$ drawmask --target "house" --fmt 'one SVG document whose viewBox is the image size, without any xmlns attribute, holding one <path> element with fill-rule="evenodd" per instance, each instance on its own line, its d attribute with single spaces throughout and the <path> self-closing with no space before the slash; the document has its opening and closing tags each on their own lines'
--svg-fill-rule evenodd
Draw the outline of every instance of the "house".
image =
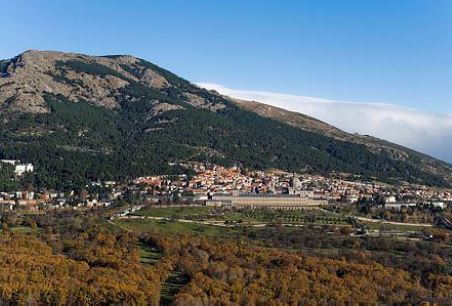
<svg viewBox="0 0 452 306">
<path fill-rule="evenodd" d="M 396 197 L 393 195 L 385 197 L 385 203 L 396 203 L 397 201 L 396 202 Z"/>
<path fill-rule="evenodd" d="M 346 197 L 346 202 L 350 203 L 351 204 L 357 203 L 359 199 L 359 196 L 356 194 L 347 194 Z"/>
<path fill-rule="evenodd" d="M 3 159 L 5 160 L 0 160 L 0 162 L 7 164 L 13 165 L 15 167 L 14 172 L 16 176 L 21 176 L 26 173 L 35 171 L 34 170 L 34 166 L 30 163 L 21 164 L 20 161 L 21 160 L 9 160 Z"/>
<path fill-rule="evenodd" d="M 33 172 L 34 170 L 34 166 L 30 163 L 26 163 L 28 164 L 16 164 L 15 167 L 15 171 L 14 171 L 17 176 L 21 176 L 26 173 Z"/>
<path fill-rule="evenodd" d="M 2 159 L 4 160 L 0 160 L 0 162 L 12 165 L 15 165 L 21 161 L 17 160 L 14 160 Z"/>
<path fill-rule="evenodd" d="M 443 209 L 447 206 L 444 202 L 433 202 L 431 203 L 433 207 Z"/>
<path fill-rule="evenodd" d="M 59 207 L 63 207 L 67 202 L 67 199 L 65 198 L 60 198 L 56 200 L 56 202 Z"/>
<path fill-rule="evenodd" d="M 93 207 L 98 205 L 98 203 L 97 199 L 92 199 L 94 200 L 86 200 L 85 202 L 85 206 L 88 207 Z"/>
</svg>

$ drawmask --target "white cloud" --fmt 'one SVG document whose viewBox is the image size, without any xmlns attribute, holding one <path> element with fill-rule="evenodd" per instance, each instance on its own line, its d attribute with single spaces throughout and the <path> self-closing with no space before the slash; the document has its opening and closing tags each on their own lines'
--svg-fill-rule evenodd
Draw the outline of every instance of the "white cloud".
<svg viewBox="0 0 452 306">
<path fill-rule="evenodd" d="M 397 143 L 434 156 L 452 163 L 452 114 L 439 114 L 429 113 L 418 110 L 385 103 L 367 103 L 333 100 L 318 98 L 257 91 L 230 89 L 219 84 L 209 83 L 197 83 L 202 87 L 215 90 L 222 94 L 246 100 L 252 100 L 264 103 L 305 114 L 326 122 L 348 132 L 371 135 Z"/>
</svg>

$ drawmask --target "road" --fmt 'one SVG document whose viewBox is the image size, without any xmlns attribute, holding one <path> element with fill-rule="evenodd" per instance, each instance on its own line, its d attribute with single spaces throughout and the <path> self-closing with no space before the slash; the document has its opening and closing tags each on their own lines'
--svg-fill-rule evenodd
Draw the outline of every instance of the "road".
<svg viewBox="0 0 452 306">
<path fill-rule="evenodd" d="M 118 217 L 118 219 L 123 219 L 146 220 L 144 219 L 153 220 L 158 220 L 171 222 L 175 222 L 188 223 L 205 225 L 222 227 L 227 228 L 231 228 L 242 225 L 245 225 L 253 227 L 263 227 L 271 225 L 274 225 L 274 222 L 264 223 L 228 223 L 227 221 L 219 220 L 201 220 L 179 219 L 169 218 L 165 217 L 143 216 L 134 216 L 129 215 L 125 216 Z M 293 224 L 289 223 L 287 224 L 281 224 L 282 226 L 293 227 L 303 227 L 303 224 Z"/>
<path fill-rule="evenodd" d="M 408 223 L 400 222 L 390 221 L 379 219 L 375 219 L 364 217 L 349 215 L 348 216 L 339 214 L 338 213 L 329 211 L 324 209 L 319 209 L 325 212 L 334 214 L 343 217 L 349 217 L 354 218 L 357 220 L 365 222 L 374 223 L 386 224 L 404 226 L 425 227 L 433 227 L 433 224 L 417 223 Z"/>
<path fill-rule="evenodd" d="M 425 227 L 433 227 L 433 225 L 432 224 L 418 223 L 410 223 L 398 222 L 383 220 L 379 219 L 365 218 L 367 217 L 351 216 L 354 218 L 360 221 L 368 222 L 373 223 L 388 224 L 392 225 L 405 226 Z"/>
<path fill-rule="evenodd" d="M 114 221 L 108 220 L 107 222 L 120 228 L 124 230 L 129 232 L 133 232 L 133 231 L 123 226 L 113 222 Z"/>
</svg>

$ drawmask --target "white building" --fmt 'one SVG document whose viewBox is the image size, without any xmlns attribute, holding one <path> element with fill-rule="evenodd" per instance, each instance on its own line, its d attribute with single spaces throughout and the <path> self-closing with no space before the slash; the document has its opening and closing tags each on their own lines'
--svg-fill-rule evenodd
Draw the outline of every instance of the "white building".
<svg viewBox="0 0 452 306">
<path fill-rule="evenodd" d="M 30 163 L 26 163 L 28 164 L 16 164 L 15 167 L 15 171 L 14 171 L 17 176 L 21 176 L 26 173 L 33 172 L 34 170 L 34 166 Z"/>
<path fill-rule="evenodd" d="M 0 160 L 1 163 L 9 164 L 14 166 L 15 167 L 14 172 L 16 176 L 21 176 L 26 173 L 35 171 L 34 170 L 34 166 L 30 163 L 22 164 L 21 165 L 20 160 L 11 160 L 3 159 L 5 160 Z"/>
<path fill-rule="evenodd" d="M 17 160 L 12 160 L 2 159 L 4 160 L 0 160 L 0 162 L 8 164 L 15 165 L 21 161 Z"/>
<path fill-rule="evenodd" d="M 396 203 L 397 201 L 395 196 L 393 195 L 389 196 L 388 195 L 385 199 L 385 203 Z"/>
<path fill-rule="evenodd" d="M 444 209 L 447 205 L 443 202 L 432 202 L 432 206 L 436 208 L 439 208 Z"/>
</svg>

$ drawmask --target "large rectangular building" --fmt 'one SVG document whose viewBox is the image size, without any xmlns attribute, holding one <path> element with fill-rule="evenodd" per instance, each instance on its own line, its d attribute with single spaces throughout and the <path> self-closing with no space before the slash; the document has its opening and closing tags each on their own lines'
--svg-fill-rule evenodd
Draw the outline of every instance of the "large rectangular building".
<svg viewBox="0 0 452 306">
<path fill-rule="evenodd" d="M 216 194 L 212 196 L 212 199 L 207 201 L 205 205 L 212 206 L 227 206 L 237 208 L 249 208 L 254 209 L 258 208 L 279 209 L 291 210 L 300 209 L 312 209 L 317 208 L 323 205 L 327 205 L 329 201 L 322 199 L 315 199 L 308 197 L 304 197 L 298 194 L 297 195 L 279 194 L 260 194 L 247 193 L 243 194 Z"/>
</svg>

